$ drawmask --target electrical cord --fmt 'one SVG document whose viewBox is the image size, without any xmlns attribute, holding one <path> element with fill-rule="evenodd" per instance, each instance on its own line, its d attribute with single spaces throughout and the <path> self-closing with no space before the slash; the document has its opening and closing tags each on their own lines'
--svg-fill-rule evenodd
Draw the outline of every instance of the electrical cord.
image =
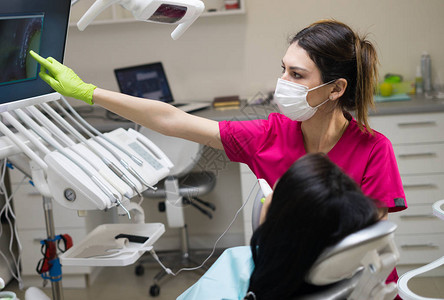
<svg viewBox="0 0 444 300">
<path fill-rule="evenodd" d="M 4 215 L 9 224 L 11 231 L 11 236 L 9 246 L 9 251 L 14 263 L 17 273 L 17 275 L 15 274 L 13 269 L 8 262 L 5 254 L 0 251 L 0 253 L 7 263 L 8 268 L 15 279 L 17 279 L 19 283 L 20 289 L 24 286 L 20 275 L 19 266 L 21 256 L 22 252 L 22 247 L 18 235 L 16 224 L 16 217 L 12 209 L 10 203 L 15 193 L 21 186 L 26 178 L 26 176 L 24 176 L 20 183 L 9 197 L 5 184 L 4 186 L 4 177 L 6 173 L 6 158 L 3 162 L 1 182 L 0 191 L 5 197 L 5 204 L 1 211 L 0 210 L 0 215 Z M 16 258 L 14 253 L 12 249 L 14 237 L 16 238 L 18 250 L 18 257 Z M 9 217 L 10 214 L 13 220 L 13 222 Z M 0 231 L 0 236 L 2 235 L 2 231 Z"/>
<path fill-rule="evenodd" d="M 17 190 L 21 187 L 27 177 L 26 174 L 15 189 L 9 196 L 8 192 L 4 183 L 4 178 L 6 174 L 7 159 L 3 159 L 1 165 L 2 169 L 1 173 L 0 190 L 0 194 L 4 196 L 5 200 L 5 204 L 0 211 L 0 216 L 4 216 L 10 226 L 11 234 L 9 245 L 9 254 L 12 258 L 13 262 L 13 266 L 11 266 L 6 254 L 0 251 L 0 256 L 4 259 L 9 270 L 12 275 L 18 282 L 20 289 L 23 289 L 23 281 L 21 277 L 20 270 L 20 261 L 22 253 L 22 246 L 18 234 L 16 223 L 16 217 L 13 211 L 11 204 L 12 199 Z M 17 244 L 18 252 L 17 258 L 12 249 L 14 238 L 15 238 Z M 0 228 L 0 238 L 3 234 L 3 230 L 1 225 Z"/>
<path fill-rule="evenodd" d="M 218 243 L 222 238 L 230 229 L 232 225 L 233 225 L 239 214 L 249 201 L 253 192 L 257 186 L 258 182 L 256 180 L 256 182 L 250 191 L 249 195 L 248 195 L 247 199 L 238 210 L 235 215 L 234 217 L 226 229 L 219 237 L 216 241 L 210 254 L 199 266 L 191 268 L 183 268 L 179 269 L 175 274 L 170 268 L 165 267 L 162 262 L 161 262 L 154 249 L 154 248 L 150 250 L 150 252 L 153 257 L 159 264 L 164 270 L 167 274 L 174 276 L 177 276 L 180 272 L 185 271 L 193 271 L 203 267 L 208 260 L 212 257 L 216 249 L 216 247 Z"/>
</svg>

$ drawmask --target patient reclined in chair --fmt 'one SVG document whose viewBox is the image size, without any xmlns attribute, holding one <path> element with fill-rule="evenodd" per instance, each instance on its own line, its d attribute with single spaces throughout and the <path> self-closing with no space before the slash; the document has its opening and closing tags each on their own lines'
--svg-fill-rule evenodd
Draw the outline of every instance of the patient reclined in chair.
<svg viewBox="0 0 444 300">
<path fill-rule="evenodd" d="M 393 241 L 394 232 L 396 225 L 387 221 L 379 221 L 379 212 L 374 202 L 362 194 L 357 185 L 323 154 L 308 154 L 295 162 L 277 183 L 273 195 L 265 201 L 266 218 L 254 232 L 249 247 L 238 247 L 226 250 L 205 275 L 177 299 L 366 299 L 393 299 L 397 292 L 395 284 L 386 285 L 385 280 L 397 261 L 399 254 Z"/>
<path fill-rule="evenodd" d="M 396 294 L 396 286 L 386 286 L 384 282 L 386 277 L 393 268 L 399 255 L 394 243 L 394 233 L 396 225 L 387 221 L 381 221 L 369 227 L 352 234 L 336 245 L 324 251 L 315 264 L 309 274 L 307 281 L 310 285 L 310 291 L 297 297 L 297 299 L 311 300 L 318 299 L 393 299 Z M 250 276 L 254 268 L 250 246 L 242 246 L 227 249 L 199 281 L 179 297 L 180 300 L 205 299 L 241 299 L 247 294 Z M 372 269 L 374 265 L 378 269 Z"/>
</svg>

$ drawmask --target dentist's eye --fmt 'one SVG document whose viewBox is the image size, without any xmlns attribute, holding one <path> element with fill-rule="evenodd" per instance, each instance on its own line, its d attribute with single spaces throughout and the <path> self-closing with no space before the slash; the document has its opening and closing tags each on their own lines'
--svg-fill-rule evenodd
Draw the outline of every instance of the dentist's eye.
<svg viewBox="0 0 444 300">
<path fill-rule="evenodd" d="M 303 76 L 296 72 L 291 72 L 291 77 L 294 79 L 301 79 L 302 77 Z"/>
</svg>

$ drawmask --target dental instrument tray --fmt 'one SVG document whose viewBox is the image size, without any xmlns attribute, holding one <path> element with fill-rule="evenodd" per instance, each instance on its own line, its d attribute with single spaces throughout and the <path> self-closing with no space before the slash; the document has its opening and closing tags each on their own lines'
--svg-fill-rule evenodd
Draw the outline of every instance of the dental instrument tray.
<svg viewBox="0 0 444 300">
<path fill-rule="evenodd" d="M 92 231 L 81 241 L 76 244 L 60 256 L 62 266 L 125 266 L 130 265 L 137 261 L 146 251 L 150 249 L 153 245 L 165 231 L 165 226 L 161 223 L 148 223 L 144 224 L 104 224 L 97 227 Z M 149 238 L 144 243 L 130 242 L 128 239 L 122 238 L 115 239 L 121 234 L 128 235 L 141 236 Z"/>
</svg>

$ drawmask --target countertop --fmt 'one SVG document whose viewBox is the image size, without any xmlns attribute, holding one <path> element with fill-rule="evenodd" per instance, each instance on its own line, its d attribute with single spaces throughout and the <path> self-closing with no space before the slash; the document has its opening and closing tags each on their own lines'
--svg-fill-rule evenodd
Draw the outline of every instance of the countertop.
<svg viewBox="0 0 444 300">
<path fill-rule="evenodd" d="M 369 116 L 409 114 L 437 112 L 444 112 L 444 99 L 429 99 L 419 96 L 412 96 L 410 100 L 405 101 L 383 102 L 376 103 L 376 110 L 370 110 Z M 266 119 L 269 114 L 277 111 L 276 105 L 247 105 L 246 102 L 242 102 L 240 107 L 220 109 L 216 109 L 211 107 L 200 111 L 193 112 L 194 115 L 219 121 L 226 120 L 239 120 Z M 134 127 L 134 123 L 125 120 L 112 114 L 106 112 L 106 110 L 98 106 L 83 106 L 75 108 L 88 122 L 99 130 L 104 132 L 112 130 L 118 127 L 130 128 Z"/>
<path fill-rule="evenodd" d="M 423 96 L 417 96 L 413 95 L 410 100 L 404 101 L 384 102 L 380 102 L 376 103 L 376 111 L 370 111 L 370 115 L 387 115 L 410 114 L 421 113 L 440 112 L 444 112 L 444 99 L 439 99 L 435 98 L 431 99 L 427 99 Z"/>
<path fill-rule="evenodd" d="M 373 116 L 378 115 L 387 115 L 410 114 L 421 113 L 440 112 L 444 112 L 444 99 L 427 99 L 422 96 L 411 96 L 410 100 L 403 101 L 381 102 L 376 103 L 376 107 L 375 110 L 370 110 L 369 115 Z M 246 105 L 246 102 L 242 102 L 239 108 L 221 109 L 210 108 L 200 111 L 195 112 L 192 114 L 199 116 L 212 119 L 217 121 L 228 120 L 241 120 L 256 119 L 260 118 L 265 119 L 270 113 L 279 111 L 276 105 L 258 105 L 252 106 Z"/>
</svg>

